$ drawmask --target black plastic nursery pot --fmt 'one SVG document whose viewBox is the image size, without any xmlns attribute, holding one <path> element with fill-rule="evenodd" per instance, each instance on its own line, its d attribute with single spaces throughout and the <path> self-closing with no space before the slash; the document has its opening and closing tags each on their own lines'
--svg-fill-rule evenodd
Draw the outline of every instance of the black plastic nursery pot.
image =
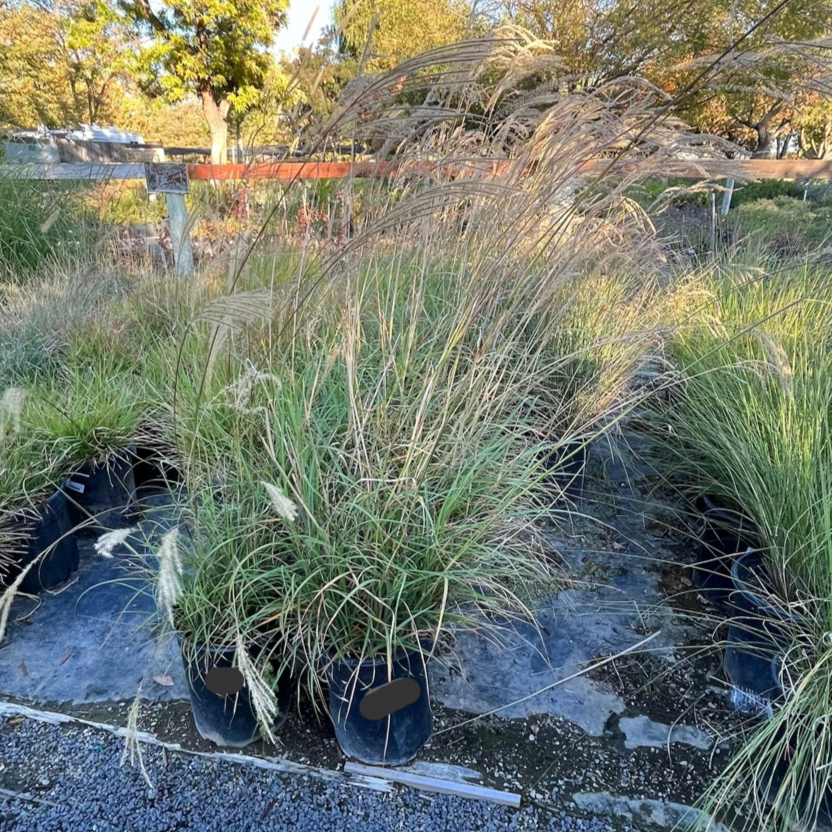
<svg viewBox="0 0 832 832">
<path fill-rule="evenodd" d="M 73 533 L 67 498 L 62 492 L 56 492 L 48 498 L 33 506 L 22 509 L 13 516 L 10 525 L 16 535 L 21 535 L 19 552 L 6 582 L 10 585 L 30 563 L 35 562 L 21 582 L 19 592 L 35 594 L 62 584 L 78 569 L 80 561 L 77 543 Z"/>
<path fill-rule="evenodd" d="M 393 656 L 391 672 L 389 676 L 386 656 L 360 661 L 348 658 L 333 660 L 327 669 L 329 710 L 338 742 L 344 754 L 367 764 L 396 766 L 412 761 L 432 734 L 432 715 L 423 654 L 416 650 L 401 651 Z"/>
<path fill-rule="evenodd" d="M 172 485 L 179 484 L 182 479 L 180 470 L 171 462 L 171 456 L 163 446 L 137 445 L 132 453 L 134 482 L 137 490 L 166 490 Z"/>
<path fill-rule="evenodd" d="M 762 553 L 754 549 L 736 557 L 731 565 L 731 573 L 733 588 L 730 601 L 732 608 L 736 610 L 739 618 L 747 617 L 759 629 L 769 634 L 779 643 L 784 643 L 790 633 L 796 628 L 805 629 L 807 625 L 802 616 L 790 610 L 773 595 L 773 582 L 766 568 Z"/>
<path fill-rule="evenodd" d="M 828 786 L 823 794 L 813 794 L 807 782 L 800 795 L 788 794 L 780 798 L 793 810 L 798 803 L 800 813 L 809 823 L 801 828 L 813 832 L 828 832 L 832 827 L 832 786 Z M 787 737 L 782 727 L 776 737 L 777 746 L 783 749 L 777 761 L 766 766 L 757 782 L 758 793 L 769 805 L 773 805 L 782 786 L 790 765 L 790 760 L 796 749 L 797 741 L 794 736 Z M 811 738 L 804 738 L 803 742 L 810 742 Z M 795 824 L 794 829 L 800 828 Z"/>
<path fill-rule="evenodd" d="M 133 460 L 136 450 L 134 446 L 129 446 L 121 451 L 113 454 L 102 462 L 89 461 L 81 465 L 64 483 L 64 491 L 69 499 L 71 518 L 78 534 L 85 536 L 96 536 L 106 531 L 127 528 L 132 524 L 136 499 L 136 488 L 133 470 Z"/>
<path fill-rule="evenodd" d="M 209 674 L 216 669 L 229 669 L 234 667 L 235 647 L 217 648 L 199 645 L 192 657 L 186 657 L 184 650 L 182 656 L 195 725 L 201 736 L 219 746 L 241 748 L 261 739 L 261 733 L 251 701 L 248 687 L 244 682 L 237 692 L 224 694 L 213 692 Z M 287 674 L 278 680 L 277 697 L 280 716 L 272 727 L 276 731 L 282 726 L 288 715 L 292 691 L 292 683 Z"/>
<path fill-rule="evenodd" d="M 757 713 L 764 709 L 766 705 L 779 697 L 780 691 L 771 671 L 773 657 L 777 654 L 779 647 L 778 642 L 765 634 L 748 618 L 730 620 L 723 656 L 723 663 L 726 674 L 733 687 L 732 702 L 738 710 L 748 713 Z"/>
<path fill-rule="evenodd" d="M 740 697 L 746 695 L 749 701 L 769 702 L 781 695 L 771 666 L 788 642 L 790 632 L 801 623 L 800 617 L 763 596 L 768 580 L 762 555 L 755 550 L 736 557 L 732 565 L 731 572 L 733 590 L 729 601 L 735 611 L 729 621 L 728 633 L 724 655 L 724 665 L 727 676 Z"/>
<path fill-rule="evenodd" d="M 700 516 L 696 523 L 695 532 L 700 542 L 697 562 L 693 567 L 693 583 L 703 597 L 725 611 L 732 611 L 730 597 L 735 588 L 731 576 L 731 568 L 736 556 L 756 546 L 756 530 L 751 522 L 738 513 L 723 506 L 716 500 L 708 495 L 702 495 L 695 504 Z"/>
<path fill-rule="evenodd" d="M 582 440 L 573 440 L 559 445 L 546 457 L 545 464 L 550 482 L 556 487 L 559 497 L 578 499 L 583 495 L 585 484 L 585 475 L 589 451 L 589 443 Z"/>
</svg>

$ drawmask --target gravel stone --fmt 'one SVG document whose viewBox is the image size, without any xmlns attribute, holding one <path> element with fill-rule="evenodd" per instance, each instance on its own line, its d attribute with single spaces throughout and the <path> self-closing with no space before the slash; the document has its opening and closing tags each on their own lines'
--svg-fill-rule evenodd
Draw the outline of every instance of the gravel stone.
<svg viewBox="0 0 832 832">
<path fill-rule="evenodd" d="M 54 726 L 25 719 L 0 722 L 0 758 L 4 766 L 0 774 L 0 832 L 212 832 L 306 832 L 391 832 L 398 829 L 426 832 L 521 832 L 544 829 L 553 832 L 630 832 L 630 828 L 596 817 L 574 817 L 564 812 L 552 812 L 529 803 L 516 810 L 488 803 L 403 789 L 385 793 L 298 776 L 280 775 L 252 767 L 143 747 L 143 760 L 154 788 L 150 791 L 137 766 L 119 765 L 125 748 L 122 740 L 89 728 Z"/>
</svg>

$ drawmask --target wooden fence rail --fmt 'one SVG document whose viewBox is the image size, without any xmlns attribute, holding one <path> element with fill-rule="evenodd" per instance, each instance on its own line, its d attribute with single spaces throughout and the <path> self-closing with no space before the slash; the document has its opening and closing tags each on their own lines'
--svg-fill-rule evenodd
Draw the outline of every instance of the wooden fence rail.
<svg viewBox="0 0 832 832">
<path fill-rule="evenodd" d="M 342 162 L 291 162 L 213 165 L 204 163 L 188 165 L 189 177 L 196 180 L 243 179 L 289 181 L 296 179 L 346 178 L 382 178 L 407 173 L 427 175 L 436 174 L 463 174 L 498 175 L 508 170 L 511 162 L 507 160 L 473 159 L 465 162 L 445 163 L 423 162 L 380 162 L 376 161 Z M 740 180 L 779 179 L 832 179 L 832 160 L 668 160 L 662 163 L 663 176 L 695 179 L 732 178 Z M 592 159 L 576 165 L 576 174 L 583 175 L 599 174 L 608 170 L 612 173 L 626 174 L 638 172 L 640 163 L 602 159 Z"/>
<path fill-rule="evenodd" d="M 506 171 L 511 163 L 505 159 L 473 159 L 466 162 L 451 163 L 358 161 L 354 162 L 290 161 L 271 163 L 233 164 L 214 165 L 201 163 L 187 165 L 188 177 L 193 180 L 266 180 L 283 181 L 336 178 L 382 178 L 408 173 L 425 175 L 436 174 L 462 174 L 497 175 Z M 662 176 L 692 179 L 729 178 L 740 180 L 783 179 L 832 179 L 832 160 L 709 160 L 693 161 L 672 159 L 662 163 Z M 66 163 L 56 164 L 0 165 L 0 176 L 47 180 L 145 180 L 145 163 Z M 598 174 L 609 169 L 612 160 L 592 159 L 576 165 L 576 175 Z M 637 173 L 639 162 L 615 161 L 610 173 Z"/>
<path fill-rule="evenodd" d="M 193 265 L 184 197 L 190 180 L 268 180 L 286 182 L 301 180 L 363 178 L 384 178 L 404 174 L 416 175 L 495 176 L 508 171 L 512 162 L 507 159 L 474 159 L 452 163 L 430 162 L 395 162 L 370 160 L 353 162 L 297 161 L 242 164 L 118 163 L 0 164 L 0 177 L 40 180 L 145 180 L 149 192 L 164 193 L 167 202 L 176 266 L 181 272 L 192 273 Z M 726 213 L 735 180 L 784 179 L 832 179 L 832 160 L 666 160 L 661 167 L 662 176 L 696 179 L 727 179 L 726 194 L 722 214 Z M 639 162 L 607 159 L 590 159 L 576 165 L 575 175 L 626 174 L 639 173 Z"/>
</svg>

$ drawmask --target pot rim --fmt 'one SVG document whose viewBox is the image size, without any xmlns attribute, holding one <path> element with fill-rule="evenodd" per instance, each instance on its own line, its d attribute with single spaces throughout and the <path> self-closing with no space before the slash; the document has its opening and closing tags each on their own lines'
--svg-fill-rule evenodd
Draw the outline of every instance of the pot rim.
<svg viewBox="0 0 832 832">
<path fill-rule="evenodd" d="M 740 511 L 720 505 L 712 496 L 706 493 L 702 493 L 696 498 L 694 505 L 698 518 L 700 529 L 700 534 L 709 528 L 728 533 L 736 533 L 739 539 L 752 547 L 758 533 L 756 524 Z"/>
<path fill-rule="evenodd" d="M 375 667 L 387 665 L 387 654 L 378 654 L 360 659 L 348 656 L 342 657 L 337 657 L 333 651 L 329 650 L 321 658 L 326 660 L 327 666 L 337 663 L 340 663 L 352 668 L 360 667 Z M 422 666 L 426 666 L 427 658 L 432 654 L 432 649 L 404 648 L 400 648 L 393 652 L 392 659 L 394 663 L 408 654 L 414 654 L 424 659 Z"/>
<path fill-rule="evenodd" d="M 29 502 L 9 510 L 0 516 L 2 520 L 0 526 L 6 527 L 11 526 L 29 525 L 50 519 L 48 516 L 44 516 L 45 507 L 50 507 L 55 515 L 61 511 L 65 510 L 68 499 L 62 488 L 58 488 L 50 493 L 43 492 L 41 496 L 30 498 Z"/>
<path fill-rule="evenodd" d="M 129 443 L 120 448 L 112 451 L 104 457 L 93 457 L 82 460 L 76 462 L 64 481 L 70 480 L 77 476 L 87 477 L 91 474 L 81 470 L 87 467 L 92 467 L 92 474 L 102 469 L 108 469 L 111 463 L 115 462 L 129 465 L 132 469 L 136 455 L 136 445 L 133 443 Z"/>
<path fill-rule="evenodd" d="M 735 592 L 745 598 L 750 606 L 762 613 L 775 618 L 782 622 L 790 622 L 794 624 L 805 624 L 805 617 L 778 604 L 772 603 L 750 588 L 749 584 L 740 575 L 740 569 L 745 569 L 752 573 L 755 571 L 748 561 L 758 562 L 760 566 L 765 567 L 761 550 L 750 547 L 744 552 L 737 555 L 731 565 L 731 579 Z"/>
</svg>

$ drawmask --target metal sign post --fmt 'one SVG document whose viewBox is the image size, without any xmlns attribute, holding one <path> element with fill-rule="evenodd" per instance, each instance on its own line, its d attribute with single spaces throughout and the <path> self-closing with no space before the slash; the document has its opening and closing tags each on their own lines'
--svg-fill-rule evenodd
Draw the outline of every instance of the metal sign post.
<svg viewBox="0 0 832 832">
<path fill-rule="evenodd" d="M 716 208 L 716 198 L 715 191 L 711 189 L 710 194 L 711 220 L 710 229 L 710 250 L 713 257 L 716 251 L 716 219 L 717 215 Z"/>
<path fill-rule="evenodd" d="M 720 214 L 723 217 L 727 216 L 730 208 L 735 181 L 734 178 L 728 178 L 726 182 Z"/>
<path fill-rule="evenodd" d="M 145 175 L 148 194 L 163 193 L 166 199 L 175 266 L 178 273 L 192 276 L 194 269 L 193 257 L 189 235 L 189 226 L 184 197 L 189 191 L 189 182 L 186 164 L 170 163 L 145 163 Z"/>
</svg>

